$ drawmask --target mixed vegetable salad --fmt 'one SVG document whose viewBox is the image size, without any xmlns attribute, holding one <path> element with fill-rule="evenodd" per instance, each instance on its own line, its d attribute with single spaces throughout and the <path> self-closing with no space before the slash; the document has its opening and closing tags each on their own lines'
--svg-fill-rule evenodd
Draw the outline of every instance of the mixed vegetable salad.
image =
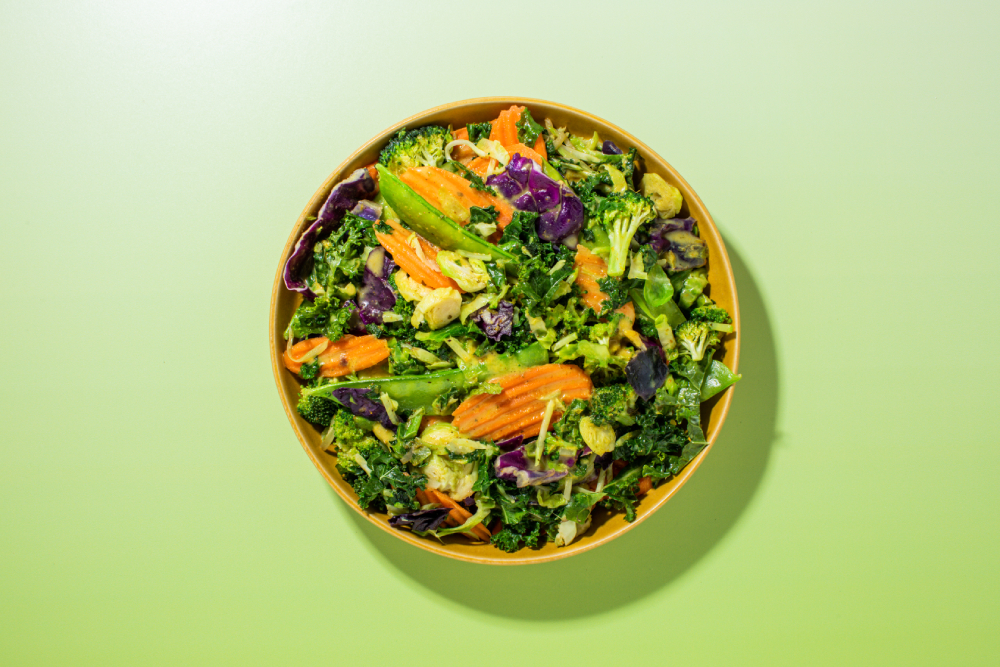
<svg viewBox="0 0 1000 667">
<path fill-rule="evenodd" d="M 388 512 L 390 525 L 440 539 L 452 533 L 511 552 L 545 543 L 566 546 L 588 529 L 595 506 L 621 511 L 630 522 L 644 493 L 680 472 L 706 445 L 699 405 L 740 378 L 712 356 L 733 328 L 731 316 L 707 294 L 707 248 L 678 191 L 657 174 L 645 172 L 638 152 L 593 135 L 576 136 L 544 119 L 540 124 L 525 107 L 513 106 L 496 119 L 459 128 L 431 126 L 399 131 L 382 150 L 376 164 L 359 169 L 337 185 L 296 245 L 283 272 L 286 287 L 304 296 L 287 327 L 284 366 L 303 380 L 297 411 L 321 431 L 321 442 L 366 509 Z"/>
</svg>

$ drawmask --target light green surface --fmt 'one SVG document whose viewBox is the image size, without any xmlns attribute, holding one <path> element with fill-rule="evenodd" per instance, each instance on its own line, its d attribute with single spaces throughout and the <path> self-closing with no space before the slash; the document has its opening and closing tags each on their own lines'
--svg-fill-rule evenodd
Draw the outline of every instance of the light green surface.
<svg viewBox="0 0 1000 667">
<path fill-rule="evenodd" d="M 310 2 L 287 3 L 5 3 L 0 13 L 0 251 L 4 382 L 0 394 L 0 665 L 435 664 L 994 665 L 1000 650 L 997 375 L 998 233 L 1000 16 L 994 3 L 764 3 L 687 3 L 628 10 L 628 3 L 537 7 Z M 475 567 L 421 553 L 359 521 L 330 490 L 299 447 L 280 407 L 268 362 L 266 317 L 272 278 L 287 233 L 314 190 L 353 149 L 398 119 L 443 102 L 491 94 L 516 94 L 557 100 L 607 118 L 643 139 L 681 172 L 706 202 L 731 249 L 743 311 L 743 379 L 721 439 L 688 485 L 653 518 L 612 544 L 563 562 L 518 569 Z"/>
</svg>

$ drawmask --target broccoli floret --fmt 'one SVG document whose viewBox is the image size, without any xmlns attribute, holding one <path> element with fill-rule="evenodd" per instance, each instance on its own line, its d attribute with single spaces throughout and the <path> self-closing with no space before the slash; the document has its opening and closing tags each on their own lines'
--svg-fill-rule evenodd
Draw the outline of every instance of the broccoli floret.
<svg viewBox="0 0 1000 667">
<path fill-rule="evenodd" d="M 597 388 L 593 390 L 590 401 L 590 417 L 594 424 L 598 426 L 614 422 L 618 422 L 627 424 L 632 423 L 630 415 L 634 408 L 636 401 L 636 394 L 630 385 L 624 383 Z"/>
<path fill-rule="evenodd" d="M 655 218 L 655 209 L 652 201 L 632 191 L 619 193 L 611 193 L 603 200 L 591 225 L 597 225 L 608 234 L 610 245 L 610 254 L 608 264 L 608 275 L 618 277 L 624 274 L 628 260 L 630 243 L 641 225 Z"/>
<path fill-rule="evenodd" d="M 381 151 L 378 162 L 388 168 L 392 173 L 397 174 L 410 167 L 429 166 L 442 166 L 445 161 L 445 145 L 453 139 L 448 129 L 440 126 L 430 125 L 408 131 L 400 130 Z"/>
<path fill-rule="evenodd" d="M 674 333 L 676 340 L 682 352 L 687 354 L 694 361 L 701 361 L 708 350 L 719 343 L 719 338 L 717 333 L 708 322 L 701 320 L 689 320 L 678 326 Z"/>
<path fill-rule="evenodd" d="M 302 417 L 311 423 L 324 428 L 329 426 L 339 409 L 339 404 L 334 400 L 322 397 L 312 395 L 310 391 L 313 387 L 304 387 L 300 395 L 297 405 L 297 410 Z"/>
<path fill-rule="evenodd" d="M 705 322 L 714 330 L 726 333 L 733 332 L 732 319 L 728 313 L 723 309 L 716 306 L 699 306 L 692 310 L 690 314 L 690 319 Z"/>
</svg>

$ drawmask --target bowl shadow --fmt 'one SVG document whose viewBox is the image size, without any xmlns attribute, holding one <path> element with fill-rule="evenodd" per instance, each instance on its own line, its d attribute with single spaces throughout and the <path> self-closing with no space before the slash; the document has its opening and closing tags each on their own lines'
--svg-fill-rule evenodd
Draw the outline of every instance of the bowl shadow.
<svg viewBox="0 0 1000 667">
<path fill-rule="evenodd" d="M 713 549 L 739 520 L 762 480 L 776 436 L 779 377 L 774 337 L 765 302 L 749 268 L 732 245 L 726 244 L 739 292 L 742 327 L 740 372 L 745 378 L 733 389 L 738 392 L 717 442 L 698 470 L 671 500 L 639 526 L 606 544 L 570 558 L 512 569 L 462 562 L 419 550 L 375 527 L 350 508 L 330 489 L 331 497 L 367 539 L 372 553 L 423 587 L 462 606 L 501 617 L 538 621 L 554 621 L 590 616 L 636 602 L 676 580 Z M 598 584 L 599 596 L 592 585 L 583 585 L 583 581 Z M 511 574 L 517 579 L 517 586 L 511 586 Z"/>
</svg>

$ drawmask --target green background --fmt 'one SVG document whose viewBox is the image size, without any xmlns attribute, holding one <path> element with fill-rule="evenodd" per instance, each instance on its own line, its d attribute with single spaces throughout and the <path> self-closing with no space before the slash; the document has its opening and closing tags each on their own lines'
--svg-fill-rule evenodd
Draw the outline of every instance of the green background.
<svg viewBox="0 0 1000 667">
<path fill-rule="evenodd" d="M 997 376 L 998 233 L 1000 17 L 995 3 L 561 3 L 338 3 L 302 2 L 4 2 L 0 8 L 0 176 L 2 335 L 0 402 L 0 663 L 6 665 L 219 664 L 594 664 L 839 665 L 996 664 L 1000 650 Z M 733 259 L 743 315 L 743 380 L 716 448 L 683 490 L 647 522 L 609 545 L 561 562 L 515 569 L 466 565 L 421 552 L 367 525 L 338 499 L 306 458 L 283 414 L 269 367 L 266 314 L 279 253 L 300 211 L 323 180 L 355 148 L 399 119 L 441 103 L 484 95 L 519 95 L 555 100 L 600 115 L 641 138 L 682 172 L 712 211 Z"/>
</svg>

